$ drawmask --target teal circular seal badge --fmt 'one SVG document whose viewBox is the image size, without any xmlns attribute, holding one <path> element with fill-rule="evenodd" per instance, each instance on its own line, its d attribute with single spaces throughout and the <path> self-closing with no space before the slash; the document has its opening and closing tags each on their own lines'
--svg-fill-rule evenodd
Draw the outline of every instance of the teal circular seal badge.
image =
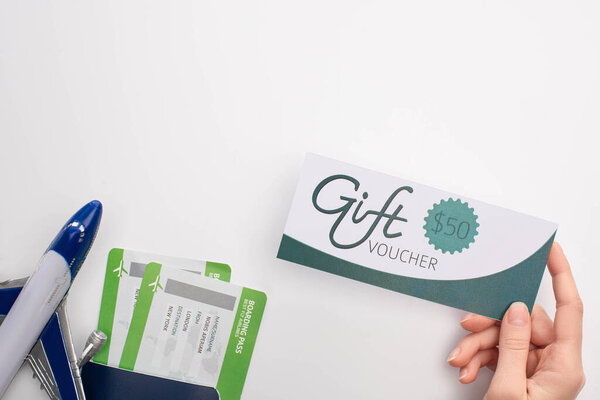
<svg viewBox="0 0 600 400">
<path fill-rule="evenodd" d="M 469 245 L 475 241 L 475 237 L 478 233 L 477 229 L 480 225 L 476 221 L 478 217 L 474 212 L 474 209 L 469 207 L 467 202 L 463 203 L 460 199 L 454 200 L 451 197 L 447 200 L 441 200 L 439 204 L 435 203 L 432 209 L 428 210 L 428 214 L 425 219 L 425 237 L 429 238 L 429 244 L 434 245 L 435 249 L 453 254 L 469 248 Z"/>
</svg>

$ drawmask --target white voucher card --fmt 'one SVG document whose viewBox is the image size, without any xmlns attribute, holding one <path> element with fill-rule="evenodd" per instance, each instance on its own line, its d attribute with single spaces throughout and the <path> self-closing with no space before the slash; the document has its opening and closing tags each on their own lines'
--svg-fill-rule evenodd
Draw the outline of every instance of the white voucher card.
<svg viewBox="0 0 600 400">
<path fill-rule="evenodd" d="M 499 319 L 513 301 L 522 301 L 532 308 L 557 227 L 554 223 L 420 184 L 308 153 L 293 201 L 278 254 L 279 258 L 407 294 Z"/>
</svg>

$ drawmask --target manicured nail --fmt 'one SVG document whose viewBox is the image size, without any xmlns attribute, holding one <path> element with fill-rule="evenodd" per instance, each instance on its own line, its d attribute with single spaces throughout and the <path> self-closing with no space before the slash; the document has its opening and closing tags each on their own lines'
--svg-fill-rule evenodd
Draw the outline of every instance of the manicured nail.
<svg viewBox="0 0 600 400">
<path fill-rule="evenodd" d="M 468 372 L 467 367 L 464 367 L 460 369 L 459 380 L 461 380 L 465 378 L 467 376 Z"/>
<path fill-rule="evenodd" d="M 514 326 L 524 326 L 528 324 L 529 317 L 528 308 L 524 303 L 520 302 L 514 302 L 510 307 L 508 311 L 508 323 Z"/>
<path fill-rule="evenodd" d="M 448 362 L 449 362 L 453 360 L 458 356 L 460 352 L 460 348 L 458 347 L 456 347 L 449 355 L 447 361 Z"/>
<path fill-rule="evenodd" d="M 476 314 L 470 313 L 466 315 L 460 322 L 461 324 L 467 321 L 476 317 Z"/>
</svg>

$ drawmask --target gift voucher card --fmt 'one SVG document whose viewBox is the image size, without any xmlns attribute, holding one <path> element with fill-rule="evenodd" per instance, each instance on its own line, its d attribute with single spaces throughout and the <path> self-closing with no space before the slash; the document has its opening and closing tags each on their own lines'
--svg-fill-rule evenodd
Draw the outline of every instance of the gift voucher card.
<svg viewBox="0 0 600 400">
<path fill-rule="evenodd" d="M 500 320 L 512 301 L 522 301 L 532 309 L 557 227 L 554 223 L 406 180 L 308 153 L 297 187 L 278 253 L 279 258 L 388 289 L 490 317 Z"/>
<path fill-rule="evenodd" d="M 151 262 L 156 262 L 176 268 L 190 271 L 213 278 L 229 282 L 231 274 L 231 267 L 226 264 L 159 255 L 119 248 L 113 248 L 109 253 L 107 263 L 98 325 L 98 329 L 104 332 L 107 336 L 107 341 L 95 357 L 94 361 L 112 366 L 118 366 L 139 292 L 146 265 Z"/>
<path fill-rule="evenodd" d="M 212 279 L 192 272 L 169 267 L 156 263 L 150 263 L 146 267 L 135 308 L 119 364 L 120 368 L 216 388 L 222 400 L 239 400 L 241 395 L 266 303 L 266 295 L 262 292 Z"/>
</svg>

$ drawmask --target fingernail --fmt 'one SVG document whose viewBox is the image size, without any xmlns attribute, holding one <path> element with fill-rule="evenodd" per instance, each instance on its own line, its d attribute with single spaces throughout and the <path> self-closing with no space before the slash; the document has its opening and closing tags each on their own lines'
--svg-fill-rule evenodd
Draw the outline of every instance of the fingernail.
<svg viewBox="0 0 600 400">
<path fill-rule="evenodd" d="M 470 313 L 466 315 L 460 322 L 461 323 L 463 323 L 469 320 L 474 318 L 475 316 L 476 318 L 476 315 L 472 313 Z"/>
<path fill-rule="evenodd" d="M 460 369 L 459 380 L 461 380 L 465 378 L 467 376 L 468 372 L 467 367 L 464 367 Z"/>
<path fill-rule="evenodd" d="M 524 326 L 528 324 L 529 317 L 528 308 L 524 303 L 520 302 L 514 302 L 510 307 L 508 311 L 508 323 L 514 326 Z"/>
<path fill-rule="evenodd" d="M 449 355 L 447 359 L 447 362 L 449 362 L 453 360 L 458 356 L 460 352 L 460 348 L 458 347 L 456 347 Z"/>
</svg>

